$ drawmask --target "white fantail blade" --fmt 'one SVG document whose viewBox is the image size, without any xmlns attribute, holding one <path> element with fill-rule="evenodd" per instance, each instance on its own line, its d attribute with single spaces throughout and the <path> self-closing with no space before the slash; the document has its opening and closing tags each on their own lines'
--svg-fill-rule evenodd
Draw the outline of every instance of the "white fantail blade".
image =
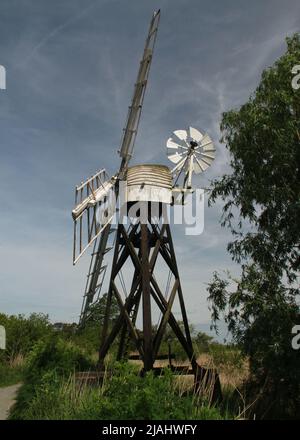
<svg viewBox="0 0 300 440">
<path fill-rule="evenodd" d="M 175 153 L 168 155 L 169 160 L 174 163 L 178 163 L 183 157 L 183 155 L 178 153 L 177 151 L 176 153 Z"/>
<path fill-rule="evenodd" d="M 186 130 L 177 130 L 172 133 L 179 138 L 181 140 L 182 140 L 186 141 L 187 139 L 187 135 L 188 135 Z"/>
<path fill-rule="evenodd" d="M 193 152 L 199 157 L 197 158 L 205 158 L 214 160 L 215 158 L 215 150 L 209 150 L 208 152 L 206 151 L 201 151 L 201 149 Z"/>
<path fill-rule="evenodd" d="M 205 171 L 208 167 L 210 167 L 214 160 L 214 157 L 206 157 L 202 154 L 195 154 L 194 157 L 196 158 L 197 162 L 198 165 L 201 170 L 201 171 Z"/>
<path fill-rule="evenodd" d="M 211 152 L 215 152 L 215 149 L 213 143 L 209 143 L 209 144 L 205 146 L 200 148 L 199 150 L 198 148 L 198 151 L 202 151 L 204 154 L 204 152 L 208 154 L 213 153 Z"/>
<path fill-rule="evenodd" d="M 212 162 L 215 158 L 215 153 L 213 152 L 208 153 L 210 154 L 206 153 L 202 153 L 204 152 L 200 153 L 199 153 L 201 157 L 202 158 L 204 159 Z"/>
<path fill-rule="evenodd" d="M 182 169 L 183 168 L 185 164 L 187 159 L 186 160 L 186 156 L 184 156 L 177 164 L 172 170 L 171 172 L 173 173 L 178 171 Z"/>
<path fill-rule="evenodd" d="M 188 148 L 185 143 L 185 142 L 181 140 L 176 136 L 173 133 L 173 137 L 170 137 L 167 141 L 167 155 L 170 161 L 177 164 L 181 159 L 186 156 L 188 152 Z M 174 141 L 175 136 L 176 139 Z M 186 145 L 181 145 L 184 144 Z"/>
<path fill-rule="evenodd" d="M 192 155 L 189 160 L 188 168 L 187 172 L 188 174 L 187 184 L 188 182 L 188 188 L 192 187 L 191 186 L 192 180 L 192 176 L 194 169 L 194 159 L 193 155 Z"/>
<path fill-rule="evenodd" d="M 204 171 L 205 170 L 198 158 L 195 155 L 194 157 L 194 171 L 197 175 L 198 174 Z"/>
<path fill-rule="evenodd" d="M 200 144 L 201 148 L 205 151 L 211 150 L 215 151 L 215 149 L 212 141 L 209 135 L 205 134 L 205 135 L 202 139 Z"/>
<path fill-rule="evenodd" d="M 177 149 L 183 147 L 178 143 L 177 143 L 172 139 L 174 138 L 169 138 L 167 141 L 167 148 L 173 149 Z"/>
<path fill-rule="evenodd" d="M 207 170 L 211 165 L 215 157 L 215 148 L 212 140 L 208 134 L 203 134 L 198 130 L 190 126 L 187 130 L 178 130 L 174 131 L 172 137 L 169 138 L 167 142 L 167 153 L 169 160 L 177 165 L 171 170 L 175 178 L 177 183 L 178 177 L 181 173 L 184 175 L 183 184 L 184 188 L 190 188 L 192 184 L 192 173 L 198 174 Z"/>
<path fill-rule="evenodd" d="M 209 168 L 210 165 L 205 162 L 206 161 L 201 160 L 198 162 L 200 162 L 202 167 L 204 171 L 208 168 Z"/>
<path fill-rule="evenodd" d="M 195 159 L 194 164 L 194 171 L 197 175 L 198 174 L 206 170 L 210 165 L 209 165 L 202 160 L 197 158 L 198 157 L 194 156 Z"/>
<path fill-rule="evenodd" d="M 189 127 L 189 134 L 191 138 L 197 142 L 200 142 L 203 137 L 203 136 L 199 131 L 192 127 Z"/>
</svg>

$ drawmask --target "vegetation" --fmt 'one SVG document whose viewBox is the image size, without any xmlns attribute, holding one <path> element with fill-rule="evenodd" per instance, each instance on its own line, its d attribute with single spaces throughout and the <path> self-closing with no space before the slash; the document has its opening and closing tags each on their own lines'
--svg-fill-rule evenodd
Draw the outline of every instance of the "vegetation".
<svg viewBox="0 0 300 440">
<path fill-rule="evenodd" d="M 8 316 L 2 313 L 0 315 L 0 325 L 4 326 L 6 330 L 6 351 L 0 351 L 0 360 L 12 361 L 17 356 L 24 356 L 28 354 L 34 343 L 46 337 L 53 332 L 52 328 L 47 315 L 33 313 L 27 318 L 23 315 L 14 315 Z"/>
<path fill-rule="evenodd" d="M 104 321 L 107 293 L 104 293 L 101 297 L 97 304 L 93 305 L 90 309 L 90 317 L 83 326 L 79 327 L 74 323 L 72 324 L 67 324 L 61 323 L 59 331 L 60 335 L 65 339 L 71 341 L 91 354 L 97 352 L 99 348 L 100 329 Z M 111 327 L 114 323 L 119 314 L 119 307 L 116 298 L 113 297 L 111 306 L 109 327 Z M 117 340 L 113 347 L 114 354 L 116 352 Z"/>
<path fill-rule="evenodd" d="M 74 333 L 73 325 L 60 325 L 60 331 L 55 331 L 45 315 L 31 315 L 27 319 L 23 316 L 9 316 L 1 315 L 1 322 L 9 329 L 7 333 L 8 339 L 7 350 L 1 353 L 0 372 L 0 385 L 7 385 L 21 381 L 23 384 L 19 392 L 16 404 L 11 413 L 11 419 L 163 419 L 217 419 L 237 417 L 240 412 L 234 392 L 234 386 L 225 389 L 225 401 L 217 407 L 211 406 L 209 389 L 203 389 L 198 394 L 189 391 L 192 381 L 185 381 L 183 377 L 174 376 L 169 369 L 162 377 L 154 377 L 151 373 L 142 379 L 136 370 L 140 367 L 129 362 L 120 364 L 115 361 L 112 355 L 108 368 L 113 371 L 112 377 L 107 377 L 100 387 L 91 387 L 83 383 L 79 384 L 75 379 L 76 371 L 95 370 L 97 358 L 94 347 L 88 345 L 88 340 L 93 332 L 99 333 L 98 323 L 90 324 L 89 329 Z M 193 337 L 205 350 L 209 367 L 214 359 L 225 377 L 240 365 L 234 365 L 232 351 L 238 352 L 237 348 L 223 346 L 212 341 L 210 337 L 201 332 Z M 177 359 L 181 359 L 181 352 L 176 353 L 177 345 L 175 344 L 172 350 Z M 228 351 L 227 358 L 221 362 L 221 350 Z M 11 334 L 20 335 L 24 330 L 24 341 L 21 336 L 11 341 Z M 173 338 L 168 332 L 167 341 Z"/>
<path fill-rule="evenodd" d="M 23 377 L 23 368 L 21 365 L 15 366 L 11 366 L 3 362 L 0 362 L 0 387 L 4 387 L 12 385 L 21 382 L 21 381 Z"/>
<path fill-rule="evenodd" d="M 232 173 L 214 182 L 210 202 L 223 201 L 222 226 L 230 228 L 234 240 L 227 245 L 232 258 L 241 266 L 241 279 L 225 278 L 215 273 L 208 288 L 214 326 L 223 315 L 234 338 L 234 345 L 226 346 L 216 343 L 203 333 L 193 334 L 194 343 L 204 362 L 217 366 L 223 384 L 229 385 L 224 393 L 234 397 L 237 384 L 228 381 L 228 377 L 239 376 L 238 371 L 244 372 L 238 380 L 239 386 L 247 379 L 244 390 L 248 395 L 243 412 L 247 408 L 247 417 L 266 418 L 297 418 L 300 413 L 300 354 L 291 347 L 292 327 L 299 322 L 299 287 L 297 283 L 300 267 L 300 232 L 299 228 L 300 204 L 300 91 L 292 88 L 292 69 L 300 61 L 300 38 L 297 34 L 287 40 L 287 51 L 272 67 L 266 70 L 256 91 L 240 109 L 227 112 L 223 116 L 221 127 L 224 142 L 230 154 Z M 204 397 L 183 394 L 174 386 L 173 377 L 169 375 L 157 379 L 150 374 L 143 380 L 136 375 L 131 366 L 116 365 L 114 376 L 97 389 L 82 388 L 78 389 L 73 379 L 75 370 L 94 368 L 93 357 L 99 342 L 99 325 L 103 320 L 105 299 L 95 308 L 93 317 L 84 328 L 74 333 L 75 326 L 65 326 L 61 332 L 55 332 L 46 315 L 33 314 L 29 317 L 0 315 L 0 324 L 5 326 L 7 333 L 7 350 L 0 353 L 0 384 L 6 384 L 21 378 L 24 382 L 12 418 L 188 418 L 221 418 L 230 415 L 224 407 L 212 408 Z M 169 328 L 162 342 L 161 352 L 167 353 L 170 345 L 178 360 L 186 356 Z M 236 405 L 229 404 L 231 416 L 237 414 Z M 112 321 L 119 310 L 115 304 Z M 246 375 L 249 364 L 250 376 Z"/>
<path fill-rule="evenodd" d="M 34 406 L 37 398 L 42 396 L 45 401 L 43 405 L 48 405 L 54 391 L 64 378 L 68 377 L 77 370 L 88 370 L 92 368 L 93 364 L 91 360 L 79 347 L 72 343 L 63 339 L 57 335 L 51 335 L 53 336 L 45 340 L 40 340 L 33 348 L 26 360 L 23 373 L 23 380 L 24 384 L 19 392 L 18 399 L 13 412 L 13 418 L 26 418 L 27 411 L 31 412 L 31 406 Z"/>
<path fill-rule="evenodd" d="M 93 368 L 92 362 L 80 349 L 69 342 L 58 338 L 54 340 L 44 341 L 37 344 L 28 359 L 25 370 L 24 383 L 10 418 L 15 419 L 101 419 L 109 420 L 118 419 L 130 420 L 139 419 L 153 420 L 158 419 L 221 419 L 229 416 L 219 408 L 210 407 L 204 395 L 200 396 L 195 394 L 182 394 L 179 387 L 174 386 L 174 377 L 170 371 L 158 378 L 151 373 L 142 378 L 137 374 L 137 368 L 127 363 L 121 364 L 115 363 L 112 377 L 105 380 L 102 386 L 93 388 L 75 382 L 74 370 L 87 370 Z"/>
<path fill-rule="evenodd" d="M 0 314 L 0 325 L 4 326 L 6 330 L 6 350 L 0 350 L 0 386 L 7 386 L 21 381 L 23 374 L 24 359 L 29 353 L 35 343 L 49 337 L 53 332 L 52 328 L 47 315 L 33 313 L 27 318 L 22 315 L 14 315 L 8 316 L 4 314 Z"/>
<path fill-rule="evenodd" d="M 297 34 L 287 40 L 287 51 L 272 67 L 263 72 L 261 82 L 249 101 L 239 109 L 224 113 L 221 127 L 223 135 L 222 140 L 230 153 L 232 173 L 214 182 L 210 202 L 214 203 L 218 199 L 223 200 L 222 226 L 228 227 L 234 236 L 227 248 L 232 257 L 241 267 L 241 279 L 224 278 L 215 273 L 208 289 L 212 308 L 212 317 L 215 323 L 223 316 L 236 342 L 250 361 L 251 378 L 247 391 L 260 397 L 251 409 L 259 418 L 298 418 L 300 413 L 300 355 L 291 345 L 291 328 L 299 322 L 299 286 L 297 282 L 300 266 L 300 231 L 299 227 L 300 207 L 300 93 L 292 88 L 292 69 L 300 60 L 300 36 Z"/>
</svg>

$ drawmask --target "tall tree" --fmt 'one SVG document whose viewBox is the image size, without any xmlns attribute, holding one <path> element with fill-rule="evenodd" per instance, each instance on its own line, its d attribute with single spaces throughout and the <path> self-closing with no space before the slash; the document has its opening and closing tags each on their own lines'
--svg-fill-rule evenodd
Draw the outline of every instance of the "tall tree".
<svg viewBox="0 0 300 440">
<path fill-rule="evenodd" d="M 297 33 L 291 38 L 287 38 L 287 52 L 277 60 L 274 65 L 263 72 L 260 84 L 248 101 L 238 109 L 224 113 L 221 125 L 222 139 L 230 153 L 232 173 L 213 182 L 210 204 L 220 199 L 224 202 L 221 225 L 230 228 L 234 240 L 227 245 L 233 260 L 241 265 L 241 276 L 239 280 L 225 279 L 215 272 L 208 288 L 214 325 L 223 314 L 234 337 L 249 357 L 252 377 L 265 398 L 259 400 L 255 410 L 267 416 L 293 417 L 300 412 L 300 352 L 292 348 L 292 329 L 299 319 L 300 220 L 300 90 L 292 86 L 294 67 L 300 64 L 300 37 Z"/>
</svg>

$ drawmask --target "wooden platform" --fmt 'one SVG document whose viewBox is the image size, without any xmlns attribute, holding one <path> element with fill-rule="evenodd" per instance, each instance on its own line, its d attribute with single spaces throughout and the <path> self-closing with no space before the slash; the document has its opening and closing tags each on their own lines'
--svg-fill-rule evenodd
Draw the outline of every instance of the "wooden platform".
<svg viewBox="0 0 300 440">
<path fill-rule="evenodd" d="M 193 392 L 200 393 L 205 390 L 206 393 L 210 394 L 210 398 L 211 402 L 220 402 L 222 398 L 221 386 L 219 376 L 215 369 L 202 367 L 197 362 L 196 371 L 189 364 L 175 365 L 171 364 L 166 366 L 154 367 L 152 370 L 156 376 L 161 376 L 167 371 L 171 370 L 173 374 L 180 376 L 193 376 L 193 384 L 191 388 Z M 80 388 L 86 386 L 96 387 L 101 386 L 105 378 L 113 377 L 113 370 L 106 370 L 104 371 L 87 371 L 75 373 L 75 379 L 76 385 Z M 138 373 L 142 376 L 146 373 L 141 368 Z"/>
</svg>

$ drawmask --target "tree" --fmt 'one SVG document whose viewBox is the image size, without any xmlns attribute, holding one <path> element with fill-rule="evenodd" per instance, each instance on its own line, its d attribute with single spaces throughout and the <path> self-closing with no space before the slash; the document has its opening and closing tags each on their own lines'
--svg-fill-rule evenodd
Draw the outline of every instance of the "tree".
<svg viewBox="0 0 300 440">
<path fill-rule="evenodd" d="M 95 325 L 99 327 L 99 325 L 103 325 L 106 309 L 107 298 L 108 294 L 104 293 L 101 297 L 97 303 L 93 304 L 90 308 L 90 317 L 88 320 L 88 324 Z M 116 299 L 113 295 L 112 299 L 110 311 L 110 322 L 112 323 L 116 320 L 120 313 L 120 308 Z"/>
<path fill-rule="evenodd" d="M 97 303 L 93 304 L 90 308 L 90 317 L 86 321 L 83 326 L 79 329 L 75 337 L 76 342 L 81 345 L 92 351 L 98 350 L 99 348 L 101 331 L 103 326 L 106 308 L 107 296 L 107 292 L 101 296 L 101 297 Z M 114 323 L 120 314 L 120 310 L 119 306 L 115 297 L 113 297 L 110 312 L 109 326 L 111 327 Z"/>
<path fill-rule="evenodd" d="M 214 340 L 213 337 L 205 333 L 200 331 L 196 335 L 193 339 L 194 344 L 199 351 L 199 353 L 206 352 L 208 352 L 211 344 Z"/>
<path fill-rule="evenodd" d="M 221 126 L 222 139 L 230 153 L 232 173 L 214 181 L 210 199 L 211 204 L 220 199 L 224 202 L 221 225 L 230 228 L 234 240 L 227 245 L 233 260 L 241 265 L 240 280 L 226 279 L 215 273 L 208 288 L 214 326 L 222 314 L 235 339 L 249 357 L 252 377 L 258 387 L 268 398 L 261 399 L 256 408 L 267 416 L 294 417 L 300 410 L 300 353 L 291 348 L 292 328 L 299 319 L 299 285 L 297 281 L 300 268 L 300 230 L 299 226 L 300 210 L 300 91 L 292 87 L 293 67 L 300 62 L 300 35 L 296 34 L 291 38 L 287 38 L 287 52 L 277 60 L 274 65 L 263 72 L 260 84 L 247 103 L 240 108 L 223 114 Z"/>
<path fill-rule="evenodd" d="M 6 350 L 1 355 L 1 359 L 12 362 L 19 355 L 23 356 L 27 355 L 37 341 L 45 338 L 52 333 L 52 327 L 49 321 L 48 315 L 40 313 L 33 313 L 27 318 L 23 315 L 10 315 L 10 316 L 0 313 L 0 324 L 4 326 L 6 330 Z"/>
</svg>

